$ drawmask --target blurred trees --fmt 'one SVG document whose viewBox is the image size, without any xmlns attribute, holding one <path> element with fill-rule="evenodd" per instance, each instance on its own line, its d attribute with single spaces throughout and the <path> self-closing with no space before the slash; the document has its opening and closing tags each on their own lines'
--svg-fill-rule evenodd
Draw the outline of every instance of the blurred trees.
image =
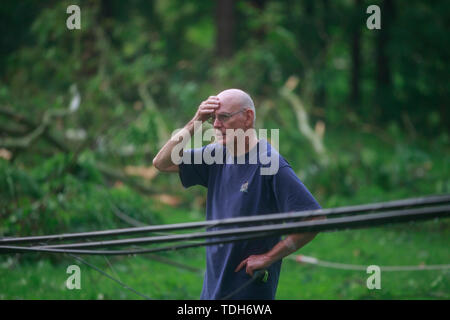
<svg viewBox="0 0 450 320">
<path fill-rule="evenodd" d="M 405 132 L 410 142 L 418 138 L 435 139 L 448 145 L 450 75 L 450 46 L 446 40 L 450 18 L 450 1 L 440 0 L 431 2 L 398 0 L 345 0 L 335 1 L 325 0 L 181 1 L 114 0 L 44 1 L 24 1 L 3 1 L 0 10 L 0 160 L 2 164 L 1 216 L 5 219 L 21 212 L 38 215 L 43 211 L 45 202 L 52 203 L 56 213 L 66 198 L 73 196 L 87 184 L 94 191 L 99 185 L 116 186 L 118 181 L 147 196 L 169 190 L 172 194 L 179 185 L 176 177 L 161 175 L 144 180 L 128 175 L 124 168 L 129 165 L 149 167 L 152 158 L 173 130 L 182 126 L 191 118 L 199 103 L 206 97 L 229 87 L 238 87 L 249 92 L 257 104 L 258 126 L 268 128 L 283 128 L 280 139 L 283 154 L 295 163 L 308 164 L 305 175 L 323 174 L 312 187 L 322 189 L 325 195 L 342 190 L 350 196 L 357 183 L 350 181 L 344 189 L 331 182 L 345 177 L 350 167 L 360 166 L 364 170 L 382 160 L 365 148 L 359 155 L 334 159 L 328 175 L 315 168 L 318 156 L 303 135 L 298 113 L 307 113 L 313 137 L 323 137 L 325 130 L 351 128 L 376 135 L 387 144 L 395 142 L 391 132 Z M 70 31 L 66 27 L 66 7 L 71 4 L 80 5 L 82 29 Z M 373 3 L 381 7 L 381 30 L 367 30 L 365 9 Z M 398 182 L 394 176 L 387 185 L 385 177 L 394 173 L 393 164 L 377 177 L 366 177 L 380 182 L 387 190 Z M 298 145 L 305 145 L 303 153 L 298 152 Z M 200 206 L 201 200 L 191 206 Z M 95 201 L 85 200 L 93 206 Z"/>
<path fill-rule="evenodd" d="M 355 6 L 354 13 L 352 16 L 352 23 L 353 27 L 351 31 L 351 62 L 351 72 L 350 95 L 350 100 L 354 107 L 358 106 L 360 102 L 361 90 L 360 82 L 361 74 L 361 34 L 362 28 L 357 26 L 361 20 L 363 15 L 364 9 L 362 5 L 362 0 L 355 0 L 354 3 Z"/>
<path fill-rule="evenodd" d="M 215 14 L 216 28 L 216 54 L 220 57 L 224 58 L 229 57 L 232 55 L 234 47 L 234 33 L 235 17 L 234 12 L 235 8 L 235 4 L 233 0 L 218 0 L 216 4 Z"/>
<path fill-rule="evenodd" d="M 38 4 L 32 1 L 16 4 L 7 0 L 2 6 L 1 13 L 3 28 L 1 61 L 3 89 L 3 102 L 11 97 L 19 72 L 24 80 L 37 82 L 55 75 L 60 75 L 58 90 L 99 72 L 110 79 L 121 72 L 121 64 L 131 71 L 130 64 L 139 61 L 140 67 L 130 73 L 131 80 L 159 82 L 151 91 L 171 109 L 179 103 L 180 92 L 174 96 L 170 91 L 192 80 L 196 83 L 212 80 L 216 85 L 214 89 L 221 89 L 236 78 L 246 77 L 253 65 L 257 70 L 257 79 L 243 81 L 255 97 L 273 97 L 289 76 L 298 75 L 302 82 L 297 90 L 313 105 L 329 108 L 343 108 L 360 116 L 362 121 L 382 124 L 398 120 L 400 126 L 405 126 L 404 117 L 421 133 L 434 134 L 449 124 L 445 106 L 449 103 L 447 82 L 449 47 L 444 41 L 450 10 L 447 0 L 434 2 L 381 0 L 369 3 L 363 0 L 345 1 L 286 1 L 282 3 L 266 0 L 242 2 L 225 0 L 215 2 L 151 1 L 86 1 L 78 1 L 83 11 L 83 31 L 71 33 L 60 24 L 67 16 L 60 11 L 68 4 L 50 1 Z M 381 7 L 382 30 L 367 30 L 365 24 L 367 17 L 365 10 L 370 3 Z M 230 79 L 222 79 L 221 64 L 227 63 L 217 57 L 234 59 L 229 63 L 243 72 L 237 77 L 231 72 L 225 72 Z M 52 72 L 43 67 L 49 59 L 52 63 Z M 31 69 L 22 69 L 27 60 L 35 66 Z M 40 68 L 45 70 L 35 78 L 29 77 Z M 127 92 L 127 98 L 137 98 L 136 93 Z M 123 95 L 114 88 L 117 99 Z M 423 118 L 427 121 L 431 126 L 422 125 Z M 68 60 L 69 52 L 73 61 Z"/>
</svg>

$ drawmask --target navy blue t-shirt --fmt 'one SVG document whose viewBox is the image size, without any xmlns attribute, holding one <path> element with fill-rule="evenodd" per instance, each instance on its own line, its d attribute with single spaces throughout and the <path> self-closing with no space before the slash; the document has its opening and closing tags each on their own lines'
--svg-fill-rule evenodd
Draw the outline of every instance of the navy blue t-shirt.
<svg viewBox="0 0 450 320">
<path fill-rule="evenodd" d="M 206 219 L 210 220 L 307 210 L 320 209 L 319 205 L 311 194 L 298 178 L 288 163 L 266 140 L 260 140 L 257 146 L 253 150 L 240 158 L 233 158 L 226 152 L 226 148 L 216 144 L 212 144 L 196 149 L 189 150 L 184 153 L 184 160 L 179 166 L 179 172 L 182 185 L 187 188 L 196 185 L 201 185 L 207 188 L 207 200 Z M 234 271 L 241 261 L 252 255 L 262 254 L 268 252 L 281 240 L 280 236 L 269 237 L 224 244 L 206 246 L 206 268 L 201 299 L 221 299 L 240 287 L 251 278 L 245 271 L 245 267 L 238 272 Z M 267 282 L 253 282 L 244 289 L 236 293 L 231 299 L 274 299 L 276 292 L 281 266 L 281 260 L 268 267 L 269 277 Z M 221 163 L 213 163 L 209 160 L 202 159 L 200 163 L 194 162 L 195 157 L 197 161 L 207 154 L 215 156 L 219 149 L 223 155 Z M 276 159 L 278 163 L 271 175 L 261 175 L 261 169 L 269 167 L 267 159 Z M 259 151 L 262 145 L 267 158 L 261 160 Z"/>
</svg>

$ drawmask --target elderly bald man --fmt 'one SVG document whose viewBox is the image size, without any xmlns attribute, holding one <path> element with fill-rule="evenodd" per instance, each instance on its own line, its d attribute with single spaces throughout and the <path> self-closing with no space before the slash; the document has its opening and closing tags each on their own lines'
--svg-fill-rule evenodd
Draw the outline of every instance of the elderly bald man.
<svg viewBox="0 0 450 320">
<path fill-rule="evenodd" d="M 237 89 L 228 89 L 202 102 L 192 120 L 187 123 L 183 131 L 192 137 L 194 133 L 194 122 L 211 121 L 216 133 L 215 143 L 200 148 L 184 151 L 183 158 L 192 160 L 174 164 L 171 156 L 175 147 L 188 142 L 177 135 L 165 144 L 154 159 L 153 164 L 159 170 L 165 172 L 178 172 L 183 186 L 187 188 L 196 184 L 208 188 L 206 215 L 207 220 L 220 219 L 316 209 L 321 207 L 296 175 L 288 163 L 266 140 L 258 139 L 253 129 L 256 117 L 255 106 L 250 96 L 244 91 Z M 206 246 L 206 268 L 201 299 L 221 299 L 232 294 L 231 299 L 275 299 L 282 259 L 305 245 L 315 237 L 316 233 L 289 234 L 284 240 L 277 236 L 210 246 Z M 276 158 L 279 165 L 273 175 L 262 175 L 259 169 L 268 165 L 261 162 L 262 151 L 266 158 Z M 208 165 L 203 159 L 196 164 L 196 154 L 204 155 L 205 151 L 213 153 L 223 151 L 223 161 Z M 235 291 L 248 281 L 257 270 L 268 270 L 269 276 L 266 282 L 254 281 L 241 290 Z M 239 129 L 246 133 L 242 148 L 236 145 L 239 140 L 233 132 Z"/>
</svg>

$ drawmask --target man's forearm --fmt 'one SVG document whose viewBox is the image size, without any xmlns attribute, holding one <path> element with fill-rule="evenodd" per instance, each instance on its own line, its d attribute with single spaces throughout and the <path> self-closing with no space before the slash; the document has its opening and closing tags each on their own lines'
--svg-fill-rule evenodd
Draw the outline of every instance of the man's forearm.
<svg viewBox="0 0 450 320">
<path fill-rule="evenodd" d="M 312 240 L 313 240 L 317 233 L 302 233 L 300 234 L 293 234 L 288 236 L 283 240 L 282 240 L 276 245 L 268 252 L 266 254 L 273 262 L 277 261 L 295 252 L 304 246 Z"/>
<path fill-rule="evenodd" d="M 245 267 L 248 274 L 253 276 L 253 271 L 267 268 L 275 262 L 291 254 L 304 246 L 309 242 L 315 237 L 317 233 L 303 233 L 299 234 L 293 234 L 288 236 L 283 240 L 276 244 L 270 251 L 263 254 L 257 255 L 252 255 L 243 260 L 237 267 L 234 271 L 237 272 Z"/>
<path fill-rule="evenodd" d="M 173 156 L 178 157 L 183 155 L 183 149 L 193 135 L 195 130 L 196 130 L 202 127 L 196 124 L 205 122 L 219 107 L 220 102 L 217 96 L 210 96 L 208 99 L 202 102 L 192 120 L 187 123 L 184 128 L 171 138 L 161 149 L 153 160 L 153 164 L 159 171 L 178 171 L 178 164 L 174 163 Z"/>
<path fill-rule="evenodd" d="M 161 149 L 158 153 L 153 160 L 153 165 L 159 170 L 164 171 L 169 168 L 177 165 L 172 161 L 172 155 L 173 149 L 177 146 L 180 150 L 180 156 L 182 155 L 182 151 L 185 146 L 194 132 L 194 121 L 192 120 L 186 124 L 184 128 L 171 138 Z"/>
<path fill-rule="evenodd" d="M 269 251 L 265 255 L 270 259 L 272 263 L 285 257 L 295 252 L 301 248 L 314 239 L 318 232 L 308 232 L 304 233 L 292 234 L 288 236 L 283 240 L 282 240 Z M 323 220 L 327 218 L 324 216 L 320 216 L 318 217 L 310 218 L 304 221 Z"/>
</svg>

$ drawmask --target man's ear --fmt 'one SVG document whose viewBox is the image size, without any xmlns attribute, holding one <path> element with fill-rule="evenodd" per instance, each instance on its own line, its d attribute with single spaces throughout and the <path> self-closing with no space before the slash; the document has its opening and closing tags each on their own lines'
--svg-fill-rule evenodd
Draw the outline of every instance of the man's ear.
<svg viewBox="0 0 450 320">
<path fill-rule="evenodd" d="M 246 125 L 247 127 L 251 127 L 251 125 L 253 122 L 254 117 L 254 113 L 252 109 L 247 109 L 246 112 Z"/>
</svg>

